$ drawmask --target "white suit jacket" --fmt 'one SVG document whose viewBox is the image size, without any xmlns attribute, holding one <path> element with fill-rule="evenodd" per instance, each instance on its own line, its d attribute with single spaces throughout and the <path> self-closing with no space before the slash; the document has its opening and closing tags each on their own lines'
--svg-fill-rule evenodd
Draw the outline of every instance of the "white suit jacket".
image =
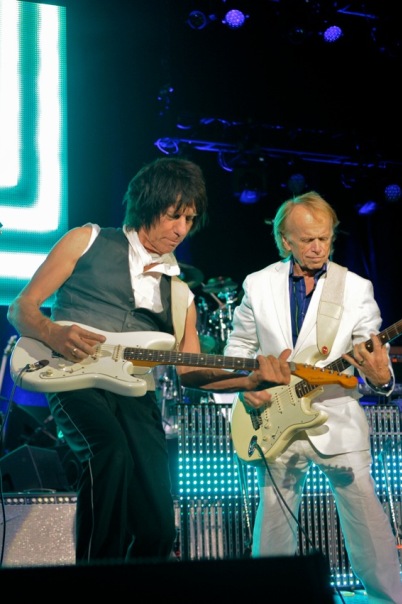
<svg viewBox="0 0 402 604">
<path fill-rule="evenodd" d="M 289 288 L 289 262 L 279 261 L 247 276 L 243 283 L 244 295 L 241 302 L 234 310 L 232 331 L 229 335 L 224 353 L 228 356 L 254 358 L 258 354 L 278 356 L 284 349 L 289 348 L 293 350 L 289 361 L 308 363 L 324 367 L 341 357 L 343 353 L 351 352 L 354 343 L 369 340 L 372 333 L 378 333 L 382 322 L 379 308 L 375 300 L 372 283 L 352 272 L 347 272 L 345 282 L 343 308 L 338 330 L 329 355 L 325 358 L 318 352 L 316 323 L 319 304 L 325 277 L 320 277 L 313 295 L 295 347 L 293 347 Z M 313 399 L 313 407 L 325 412 L 329 416 L 324 424 L 307 430 L 307 434 L 312 443 L 321 453 L 331 455 L 370 448 L 369 428 L 365 413 L 359 402 L 358 388 L 352 390 L 336 385 L 324 386 L 324 392 Z M 354 368 L 350 367 L 347 371 L 353 374 Z"/>
</svg>

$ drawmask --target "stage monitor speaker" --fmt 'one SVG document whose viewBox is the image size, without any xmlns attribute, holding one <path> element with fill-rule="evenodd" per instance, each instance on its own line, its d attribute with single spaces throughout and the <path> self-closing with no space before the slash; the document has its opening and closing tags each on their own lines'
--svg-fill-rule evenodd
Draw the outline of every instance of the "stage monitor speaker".
<svg viewBox="0 0 402 604">
<path fill-rule="evenodd" d="M 179 604 L 187 604 L 193 600 L 197 602 L 219 601 L 223 602 L 250 601 L 294 602 L 305 601 L 311 604 L 334 604 L 333 589 L 330 584 L 327 563 L 319 553 L 301 557 L 287 557 L 248 559 L 152 562 L 145 561 L 122 564 L 112 564 L 61 566 L 52 568 L 0 569 L 0 583 L 4 593 L 18 593 L 19 599 L 40 594 L 45 598 L 51 593 L 57 598 L 70 586 L 78 585 L 83 589 L 89 589 L 93 596 L 108 594 L 110 590 L 121 599 L 126 597 L 132 599 L 134 593 L 136 604 L 146 604 L 154 600 Z"/>
<path fill-rule="evenodd" d="M 37 494 L 28 496 L 19 495 L 19 494 L 3 496 L 6 523 L 4 535 L 5 539 L 5 550 L 3 554 L 3 565 L 9 567 L 51 566 L 75 564 L 75 529 L 76 497 L 75 493 L 61 493 L 52 495 Z M 3 534 L 3 517 L 0 517 L 0 534 Z"/>
<path fill-rule="evenodd" d="M 58 454 L 55 450 L 38 447 L 23 445 L 0 459 L 0 469 L 2 476 L 2 489 L 3 493 L 10 493 L 25 492 L 34 490 L 67 491 L 69 490 L 67 477 Z"/>
</svg>

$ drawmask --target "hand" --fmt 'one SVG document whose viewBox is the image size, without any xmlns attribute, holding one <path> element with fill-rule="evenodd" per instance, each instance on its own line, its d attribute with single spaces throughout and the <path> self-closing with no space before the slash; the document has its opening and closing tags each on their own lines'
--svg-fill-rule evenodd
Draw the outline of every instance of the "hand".
<svg viewBox="0 0 402 604">
<path fill-rule="evenodd" d="M 107 339 L 104 335 L 87 330 L 75 324 L 67 325 L 62 325 L 53 323 L 48 345 L 55 351 L 63 355 L 64 358 L 74 362 L 81 361 L 89 356 L 93 356 L 96 352 L 96 347 Z"/>
<path fill-rule="evenodd" d="M 373 349 L 371 352 L 367 350 L 365 343 L 356 344 L 353 348 L 353 356 L 344 353 L 342 357 L 352 365 L 375 386 L 382 386 L 390 382 L 392 375 L 389 366 L 389 357 L 387 348 L 381 344 L 380 340 L 375 333 L 370 336 L 373 345 Z"/>
<path fill-rule="evenodd" d="M 260 367 L 248 376 L 247 381 L 247 391 L 241 394 L 241 400 L 252 407 L 257 408 L 262 406 L 270 401 L 272 397 L 267 389 L 278 384 L 286 385 L 290 383 L 291 375 L 290 365 L 287 361 L 291 353 L 291 349 L 284 349 L 277 359 L 274 355 L 263 356 L 258 354 L 257 358 Z"/>
</svg>

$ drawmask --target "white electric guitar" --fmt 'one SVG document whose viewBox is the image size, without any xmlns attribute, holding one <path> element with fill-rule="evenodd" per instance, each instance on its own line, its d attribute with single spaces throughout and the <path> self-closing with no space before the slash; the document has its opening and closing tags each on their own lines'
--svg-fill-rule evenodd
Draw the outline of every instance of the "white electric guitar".
<svg viewBox="0 0 402 604">
<path fill-rule="evenodd" d="M 47 393 L 67 391 L 92 387 L 102 388 L 123 395 L 143 396 L 147 390 L 147 383 L 141 376 L 151 371 L 156 365 L 179 365 L 253 371 L 259 367 L 256 359 L 230 357 L 200 353 L 189 353 L 174 351 L 175 338 L 169 334 L 151 331 L 114 333 L 102 331 L 86 325 L 75 323 L 86 329 L 99 333 L 106 337 L 106 341 L 97 347 L 94 355 L 73 363 L 67 360 L 36 339 L 22 336 L 17 340 L 10 359 L 10 373 L 16 385 L 27 390 Z M 305 364 L 289 362 L 292 374 L 317 385 L 340 383 L 352 389 L 356 384 L 355 378 Z M 70 325 L 71 322 L 59 321 L 60 324 Z"/>
<path fill-rule="evenodd" d="M 310 382 L 292 377 L 290 385 L 286 386 L 279 386 L 268 389 L 272 396 L 270 403 L 258 409 L 252 409 L 244 405 L 238 396 L 234 399 L 231 418 L 231 433 L 234 447 L 238 456 L 245 461 L 252 464 L 261 460 L 261 451 L 267 461 L 273 461 L 283 452 L 292 437 L 299 431 L 321 425 L 326 421 L 328 415 L 321 411 L 311 407 L 314 398 L 324 391 L 322 387 L 318 388 Z M 390 342 L 402 333 L 402 320 L 378 334 L 383 345 Z M 342 372 L 351 365 L 341 357 L 324 368 L 337 372 Z M 365 343 L 367 350 L 372 351 L 372 341 L 368 339 Z M 347 354 L 352 356 L 352 351 Z"/>
</svg>

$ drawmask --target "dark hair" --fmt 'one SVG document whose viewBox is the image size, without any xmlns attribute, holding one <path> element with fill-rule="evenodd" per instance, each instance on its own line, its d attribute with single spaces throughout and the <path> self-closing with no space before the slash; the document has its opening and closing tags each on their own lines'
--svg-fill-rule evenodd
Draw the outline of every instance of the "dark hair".
<svg viewBox="0 0 402 604">
<path fill-rule="evenodd" d="M 192 225 L 191 233 L 195 232 L 205 225 L 207 218 L 207 198 L 205 181 L 201 168 L 190 160 L 174 157 L 159 158 L 141 168 L 130 182 L 123 201 L 127 205 L 123 223 L 128 229 L 133 228 L 137 230 L 141 227 L 149 228 L 171 206 L 175 206 L 177 212 L 189 206 L 194 206 L 197 215 Z"/>
</svg>

